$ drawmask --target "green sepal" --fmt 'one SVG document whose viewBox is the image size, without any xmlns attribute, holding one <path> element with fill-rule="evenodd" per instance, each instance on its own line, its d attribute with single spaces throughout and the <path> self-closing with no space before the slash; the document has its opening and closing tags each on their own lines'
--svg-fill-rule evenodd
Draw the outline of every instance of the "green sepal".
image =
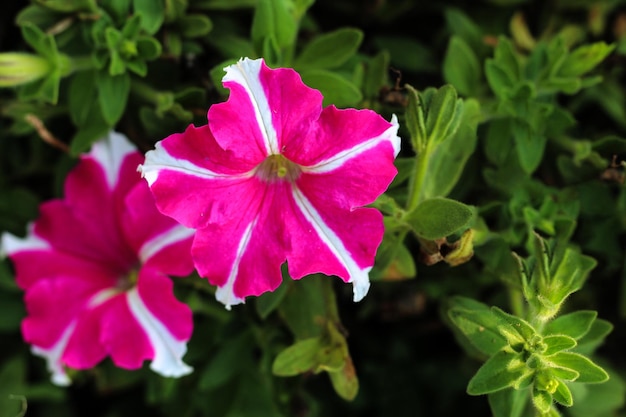
<svg viewBox="0 0 626 417">
<path fill-rule="evenodd" d="M 445 198 L 432 198 L 421 202 L 410 212 L 404 217 L 404 221 L 411 226 L 416 235 L 424 239 L 430 240 L 434 240 L 446 237 L 461 232 L 470 227 L 475 215 L 473 208 L 457 201 Z"/>
<path fill-rule="evenodd" d="M 548 413 L 552 406 L 553 401 L 552 396 L 548 391 L 538 390 L 534 389 L 532 393 L 532 402 L 535 408 L 543 414 Z"/>
<path fill-rule="evenodd" d="M 522 354 L 505 349 L 498 352 L 486 361 L 468 383 L 467 392 L 470 395 L 480 395 L 492 393 L 512 386 L 528 372 L 524 364 Z"/>
</svg>

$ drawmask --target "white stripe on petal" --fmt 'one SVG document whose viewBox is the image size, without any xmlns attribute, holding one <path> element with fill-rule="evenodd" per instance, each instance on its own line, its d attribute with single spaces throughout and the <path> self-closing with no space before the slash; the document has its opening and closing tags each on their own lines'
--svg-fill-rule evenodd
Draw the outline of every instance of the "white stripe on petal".
<svg viewBox="0 0 626 417">
<path fill-rule="evenodd" d="M 71 384 L 71 380 L 66 373 L 61 358 L 66 348 L 70 338 L 74 330 L 76 323 L 72 322 L 64 331 L 62 335 L 56 343 L 51 348 L 43 348 L 32 345 L 31 352 L 36 355 L 45 358 L 47 362 L 47 367 L 51 374 L 51 380 L 55 385 L 62 386 L 67 386 Z"/>
<path fill-rule="evenodd" d="M 180 377 L 188 374 L 192 372 L 193 368 L 184 363 L 182 359 L 187 350 L 186 342 L 177 340 L 157 318 L 150 312 L 141 299 L 136 286 L 127 292 L 127 303 L 132 313 L 146 333 L 151 344 L 154 350 L 154 357 L 151 363 L 150 368 L 154 371 L 166 377 Z"/>
<path fill-rule="evenodd" d="M 229 276 L 226 283 L 218 288 L 216 292 L 216 299 L 224 304 L 227 310 L 230 310 L 232 305 L 240 304 L 245 302 L 245 300 L 236 296 L 233 291 L 234 282 L 237 276 L 241 259 L 249 243 L 253 228 L 256 223 L 256 219 L 249 224 L 243 234 L 238 247 L 235 260 Z"/>
<path fill-rule="evenodd" d="M 293 187 L 293 193 L 295 201 L 302 214 L 311 224 L 320 239 L 344 266 L 347 270 L 349 274 L 349 280 L 353 285 L 353 298 L 355 302 L 360 301 L 367 293 L 370 287 L 369 276 L 370 266 L 362 269 L 357 265 L 342 241 L 336 234 L 324 221 L 309 200 L 295 187 Z"/>
<path fill-rule="evenodd" d="M 196 230 L 179 225 L 171 228 L 165 232 L 144 243 L 139 251 L 139 260 L 144 263 L 153 256 L 167 246 L 178 243 L 187 239 L 195 233 Z"/>
<path fill-rule="evenodd" d="M 132 144 L 124 135 L 114 131 L 110 131 L 105 139 L 95 142 L 89 155 L 98 162 L 105 172 L 107 183 L 112 190 L 117 183 L 122 163 L 127 155 L 137 152 L 136 148 Z"/>
<path fill-rule="evenodd" d="M 390 142 L 394 150 L 394 158 L 400 150 L 400 138 L 397 133 L 399 127 L 397 117 L 393 114 L 391 122 L 392 126 L 390 127 L 379 136 L 372 138 L 353 147 L 340 152 L 325 160 L 321 161 L 314 165 L 301 167 L 303 172 L 312 173 L 324 173 L 332 171 L 340 167 L 350 160 L 386 141 Z"/>
<path fill-rule="evenodd" d="M 254 171 L 241 174 L 225 174 L 217 173 L 196 165 L 184 159 L 179 159 L 172 156 L 163 148 L 161 142 L 156 142 L 155 149 L 147 152 L 144 164 L 139 165 L 138 169 L 146 180 L 150 186 L 156 181 L 159 171 L 164 170 L 179 172 L 197 177 L 210 179 L 229 178 L 248 178 L 254 175 Z"/>
<path fill-rule="evenodd" d="M 24 238 L 20 238 L 8 233 L 2 233 L 0 241 L 0 256 L 11 255 L 21 251 L 34 250 L 50 250 L 51 248 L 48 242 L 35 235 L 33 230 L 34 228 L 32 223 L 28 225 L 27 232 L 27 236 Z"/>
<path fill-rule="evenodd" d="M 221 81 L 225 82 L 232 81 L 242 86 L 247 93 L 254 108 L 255 118 L 263 136 L 264 143 L 267 154 L 278 154 L 278 144 L 277 135 L 272 122 L 272 112 L 259 76 L 262 66 L 262 59 L 252 60 L 248 58 L 243 58 L 236 63 L 225 68 L 226 74 Z"/>
</svg>

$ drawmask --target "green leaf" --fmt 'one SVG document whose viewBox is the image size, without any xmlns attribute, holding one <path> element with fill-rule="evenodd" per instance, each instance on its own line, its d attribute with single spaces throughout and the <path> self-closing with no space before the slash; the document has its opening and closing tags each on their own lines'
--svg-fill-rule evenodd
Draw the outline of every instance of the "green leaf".
<svg viewBox="0 0 626 417">
<path fill-rule="evenodd" d="M 141 27 L 147 34 L 153 34 L 157 32 L 163 23 L 165 16 L 165 9 L 164 0 L 133 0 L 134 12 L 141 15 Z"/>
<path fill-rule="evenodd" d="M 471 344 L 482 353 L 488 356 L 492 356 L 507 345 L 507 340 L 502 336 L 498 330 L 500 321 L 494 314 L 488 306 L 477 301 L 463 297 L 453 297 L 448 300 L 447 316 L 461 333 Z"/>
<path fill-rule="evenodd" d="M 593 323 L 590 329 L 582 338 L 578 340 L 578 345 L 576 348 L 576 352 L 583 354 L 592 354 L 598 346 L 602 344 L 607 335 L 613 330 L 613 325 L 608 321 L 601 319 L 596 319 Z"/>
<path fill-rule="evenodd" d="M 568 247 L 559 261 L 551 263 L 551 287 L 548 293 L 543 296 L 550 299 L 554 304 L 559 304 L 565 300 L 570 294 L 577 291 L 582 287 L 590 272 L 595 267 L 597 263 L 593 258 L 581 254 Z"/>
<path fill-rule="evenodd" d="M 308 70 L 301 73 L 302 79 L 305 84 L 320 91 L 324 95 L 323 105 L 326 106 L 333 104 L 339 107 L 345 107 L 354 106 L 362 100 L 362 95 L 358 87 L 343 77 L 333 72 L 317 69 L 319 70 Z"/>
<path fill-rule="evenodd" d="M 571 349 L 575 347 L 577 343 L 575 339 L 571 337 L 563 335 L 551 335 L 543 338 L 543 342 L 547 345 L 547 348 L 543 355 L 548 356 L 556 353 L 562 351 Z"/>
<path fill-rule="evenodd" d="M 407 71 L 419 73 L 434 73 L 439 70 L 438 65 L 434 63 L 437 61 L 428 45 L 423 44 L 416 39 L 411 37 L 392 35 L 377 34 L 372 40 L 377 49 L 387 52 L 390 56 L 391 64 L 402 72 Z"/>
<path fill-rule="evenodd" d="M 492 393 L 512 386 L 520 379 L 524 376 L 526 372 L 524 363 L 521 354 L 516 353 L 505 350 L 501 350 L 487 360 L 472 378 L 468 384 L 467 391 L 468 395 L 480 395 Z"/>
<path fill-rule="evenodd" d="M 443 64 L 443 75 L 446 82 L 453 85 L 459 93 L 469 96 L 474 96 L 478 95 L 481 84 L 481 68 L 477 56 L 463 39 L 454 35 L 449 42 Z"/>
<path fill-rule="evenodd" d="M 136 46 L 138 55 L 141 59 L 149 61 L 158 58 L 161 54 L 162 50 L 161 45 L 157 40 L 152 37 L 140 36 L 136 41 Z"/>
<path fill-rule="evenodd" d="M 407 108 L 405 112 L 406 125 L 409 131 L 413 150 L 418 154 L 424 151 L 427 141 L 427 134 L 425 122 L 425 111 L 418 91 L 412 86 L 407 84 L 405 87 L 408 92 L 408 101 Z"/>
<path fill-rule="evenodd" d="M 213 24 L 211 20 L 207 16 L 199 14 L 187 14 L 180 19 L 177 24 L 180 29 L 180 33 L 185 37 L 190 38 L 200 37 L 205 35 L 209 33 L 213 28 Z"/>
<path fill-rule="evenodd" d="M 313 69 L 329 69 L 339 67 L 355 54 L 363 39 L 363 34 L 361 30 L 350 28 L 343 28 L 335 31 L 323 34 L 315 38 L 307 44 L 294 62 L 293 67 L 297 70 L 301 71 Z"/>
<path fill-rule="evenodd" d="M 378 97 L 382 88 L 387 84 L 389 63 L 390 57 L 388 52 L 382 51 L 369 60 L 366 64 L 366 70 L 362 88 L 364 96 L 370 99 Z"/>
<path fill-rule="evenodd" d="M 597 42 L 592 44 L 582 45 L 568 55 L 563 62 L 558 71 L 557 75 L 564 77 L 579 77 L 590 71 L 606 58 L 615 48 L 615 45 L 608 45 L 603 42 Z"/>
<path fill-rule="evenodd" d="M 530 390 L 505 389 L 488 394 L 489 404 L 494 417 L 521 417 L 525 415 L 525 411 L 529 402 L 528 397 Z"/>
<path fill-rule="evenodd" d="M 534 389 L 532 393 L 532 402 L 536 409 L 540 411 L 542 415 L 548 413 L 552 407 L 552 403 L 553 401 L 552 396 L 548 391 L 538 390 Z"/>
<path fill-rule="evenodd" d="M 531 341 L 537 334 L 534 328 L 526 321 L 518 317 L 505 312 L 494 305 L 491 309 L 494 313 L 505 325 L 498 328 L 505 338 L 507 338 L 510 344 L 514 344 L 520 341 Z M 515 333 L 511 333 L 512 330 Z"/>
<path fill-rule="evenodd" d="M 318 355 L 323 346 L 320 337 L 315 337 L 299 341 L 280 352 L 274 361 L 272 367 L 273 374 L 279 376 L 292 376 L 317 369 L 318 363 Z"/>
<path fill-rule="evenodd" d="M 262 51 L 266 39 L 273 37 L 277 45 L 280 49 L 288 47 L 294 44 L 297 32 L 297 24 L 290 12 L 289 7 L 289 0 L 258 0 L 253 19 L 251 33 L 253 42 L 257 51 Z"/>
<path fill-rule="evenodd" d="M 455 134 L 437 146 L 432 152 L 428 159 L 428 181 L 424 182 L 419 192 L 421 201 L 435 197 L 445 197 L 450 193 L 460 180 L 467 162 L 475 151 L 477 140 L 477 129 L 481 116 L 480 103 L 476 100 L 470 99 L 464 101 L 461 123 Z"/>
<path fill-rule="evenodd" d="M 558 366 L 576 371 L 580 374 L 576 381 L 582 383 L 599 383 L 604 382 L 609 379 L 609 375 L 602 368 L 595 364 L 589 359 L 581 354 L 570 352 L 560 352 L 548 358 L 550 362 Z"/>
<path fill-rule="evenodd" d="M 552 395 L 554 400 L 560 404 L 569 407 L 573 405 L 573 399 L 572 394 L 567 385 L 560 380 L 556 390 Z"/>
<path fill-rule="evenodd" d="M 75 125 L 80 126 L 84 126 L 93 107 L 95 101 L 93 99 L 97 94 L 96 75 L 96 71 L 80 71 L 71 77 L 68 92 L 68 105 L 71 118 Z"/>
<path fill-rule="evenodd" d="M 98 101 L 100 104 L 103 116 L 106 123 L 111 126 L 115 125 L 121 117 L 124 112 L 130 89 L 130 77 L 127 73 L 122 75 L 110 76 L 107 72 L 99 71 L 96 81 L 98 89 Z"/>
<path fill-rule="evenodd" d="M 545 328 L 544 334 L 561 334 L 569 336 L 577 340 L 587 334 L 597 317 L 597 311 L 581 310 L 561 316 L 548 323 Z"/>
<path fill-rule="evenodd" d="M 456 90 L 450 85 L 445 85 L 432 94 L 428 102 L 428 106 L 426 118 L 426 130 L 429 138 L 429 142 L 436 144 L 440 143 L 453 135 L 459 127 L 462 114 L 462 101 L 457 98 Z"/>
<path fill-rule="evenodd" d="M 418 204 L 413 211 L 407 214 L 404 220 L 410 225 L 415 233 L 422 238 L 429 240 L 434 240 L 452 235 L 463 231 L 469 227 L 474 217 L 474 210 L 470 207 L 460 202 L 445 198 L 433 198 L 423 201 Z"/>
<path fill-rule="evenodd" d="M 475 54 L 477 54 L 481 56 L 488 51 L 488 49 L 484 41 L 484 35 L 480 27 L 474 22 L 461 10 L 453 7 L 445 7 L 444 14 L 448 28 L 456 38 L 463 39 Z"/>
<path fill-rule="evenodd" d="M 216 353 L 212 354 L 209 362 L 202 372 L 198 384 L 198 389 L 203 390 L 214 389 L 224 384 L 246 368 L 249 364 L 248 358 L 254 345 L 251 333 L 249 331 L 245 331 L 236 337 L 226 340 Z"/>
<path fill-rule="evenodd" d="M 359 383 L 353 363 L 349 356 L 345 362 L 341 370 L 329 372 L 329 376 L 333 387 L 339 396 L 348 401 L 350 401 L 354 399 L 358 393 Z"/>
</svg>

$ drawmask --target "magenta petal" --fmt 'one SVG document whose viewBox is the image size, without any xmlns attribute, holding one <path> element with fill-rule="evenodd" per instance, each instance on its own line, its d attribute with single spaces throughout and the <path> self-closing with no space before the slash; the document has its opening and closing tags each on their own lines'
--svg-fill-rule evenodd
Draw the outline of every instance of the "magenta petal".
<svg viewBox="0 0 626 417">
<path fill-rule="evenodd" d="M 102 344 L 106 347 L 113 361 L 117 366 L 128 369 L 137 369 L 141 367 L 144 361 L 153 358 L 154 351 L 144 329 L 140 325 L 132 313 L 128 305 L 126 295 L 120 295 L 111 298 L 99 306 L 94 310 L 101 310 L 101 320 L 100 318 L 101 332 L 100 339 Z"/>
<path fill-rule="evenodd" d="M 22 323 L 22 330 L 24 338 L 27 342 L 42 348 L 48 348 L 54 345 L 62 335 L 65 329 L 73 323 L 85 310 L 89 299 L 103 288 L 95 282 L 68 277 L 64 278 L 41 280 L 30 287 L 26 293 L 25 300 L 28 315 Z"/>
<path fill-rule="evenodd" d="M 178 340 L 187 341 L 191 336 L 193 326 L 191 309 L 185 304 L 176 299 L 173 292 L 173 284 L 171 279 L 156 269 L 143 266 L 139 274 L 137 289 L 140 298 L 151 314 L 162 323 L 169 333 Z"/>
<path fill-rule="evenodd" d="M 312 166 L 323 162 L 352 149 L 358 149 L 372 140 L 377 139 L 375 144 L 386 142 L 390 149 L 384 154 L 393 161 L 400 148 L 400 139 L 397 135 L 397 122 L 392 123 L 388 122 L 372 110 L 338 109 L 333 106 L 329 106 L 323 110 L 316 124 L 316 128 L 311 130 L 309 136 L 296 136 L 290 137 L 289 145 L 285 149 L 284 155 L 292 161 L 304 166 Z"/>
</svg>

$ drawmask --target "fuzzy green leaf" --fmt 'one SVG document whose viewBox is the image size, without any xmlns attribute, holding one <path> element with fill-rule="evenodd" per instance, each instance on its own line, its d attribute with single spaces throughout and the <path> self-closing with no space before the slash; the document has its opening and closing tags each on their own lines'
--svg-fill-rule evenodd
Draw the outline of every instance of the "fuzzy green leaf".
<svg viewBox="0 0 626 417">
<path fill-rule="evenodd" d="M 560 67 L 557 74 L 564 77 L 579 77 L 590 71 L 606 58 L 615 48 L 615 45 L 608 45 L 603 42 L 598 42 L 591 44 L 583 45 L 579 47 L 567 56 Z"/>
<path fill-rule="evenodd" d="M 488 360 L 483 365 L 472 378 L 468 384 L 467 391 L 468 395 L 480 395 L 492 393 L 512 386 L 525 375 L 525 366 L 523 362 L 521 354 L 516 353 L 505 350 L 501 350 L 494 355 Z"/>
<path fill-rule="evenodd" d="M 452 136 L 459 127 L 461 119 L 463 113 L 462 109 L 463 105 L 462 101 L 457 98 L 457 93 L 453 86 L 449 85 L 445 85 L 432 94 L 428 103 L 428 108 L 426 114 L 426 131 L 430 142 L 434 144 L 438 144 Z"/>
<path fill-rule="evenodd" d="M 569 336 L 577 340 L 584 336 L 590 329 L 597 316 L 597 311 L 582 310 L 560 316 L 547 324 L 544 331 L 544 334 L 561 334 Z"/>
<path fill-rule="evenodd" d="M 499 320 L 487 305 L 471 299 L 463 297 L 452 297 L 448 302 L 447 315 L 452 322 L 474 347 L 487 356 L 492 356 L 507 345 L 506 339 L 502 336 L 498 330 Z"/>
<path fill-rule="evenodd" d="M 445 198 L 431 198 L 420 202 L 414 210 L 406 215 L 405 220 L 412 228 L 415 233 L 422 238 L 429 240 L 434 240 L 452 235 L 463 231 L 469 227 L 474 217 L 474 210 L 469 206 L 457 201 Z"/>
<path fill-rule="evenodd" d="M 575 339 L 571 337 L 563 335 L 551 335 L 543 338 L 543 342 L 547 345 L 547 348 L 543 355 L 549 356 L 561 351 L 568 350 L 574 348 L 577 344 Z"/>
<path fill-rule="evenodd" d="M 587 383 L 600 383 L 608 380 L 609 376 L 602 368 L 595 364 L 589 359 L 581 354 L 570 352 L 560 352 L 548 358 L 550 359 L 548 360 L 558 366 L 576 371 L 580 374 L 576 381 L 576 382 Z"/>
<path fill-rule="evenodd" d="M 555 401 L 564 406 L 569 407 L 573 405 L 573 400 L 572 393 L 564 382 L 559 381 L 556 391 L 552 394 Z"/>
<path fill-rule="evenodd" d="M 507 313 L 497 307 L 493 306 L 491 309 L 504 325 L 499 328 L 500 332 L 508 339 L 510 344 L 513 344 L 525 341 L 529 341 L 538 334 L 533 327 L 526 321 L 516 316 Z"/>
<path fill-rule="evenodd" d="M 532 402 L 536 409 L 540 411 L 542 415 L 549 412 L 552 406 L 552 395 L 548 392 L 540 390 L 533 390 L 532 397 Z"/>
<path fill-rule="evenodd" d="M 519 390 L 510 388 L 488 394 L 488 398 L 493 417 L 522 417 L 529 402 L 528 397 L 530 390 Z"/>
</svg>

